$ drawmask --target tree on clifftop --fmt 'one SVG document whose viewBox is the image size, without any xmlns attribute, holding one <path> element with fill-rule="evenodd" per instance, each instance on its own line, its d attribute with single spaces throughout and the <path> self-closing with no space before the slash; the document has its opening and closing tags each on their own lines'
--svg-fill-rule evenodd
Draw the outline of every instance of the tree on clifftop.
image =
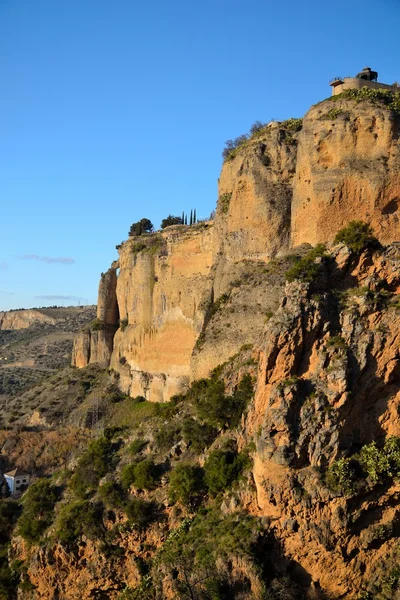
<svg viewBox="0 0 400 600">
<path fill-rule="evenodd" d="M 183 224 L 183 218 L 177 216 L 169 215 L 168 216 L 168 217 L 163 219 L 161 222 L 161 229 L 163 229 L 171 225 L 178 225 Z"/>
<path fill-rule="evenodd" d="M 143 234 L 144 233 L 151 233 L 154 229 L 154 227 L 150 220 L 146 218 L 142 218 L 141 220 L 132 224 L 129 231 L 129 235 L 130 237 L 135 236 L 139 236 Z"/>
</svg>

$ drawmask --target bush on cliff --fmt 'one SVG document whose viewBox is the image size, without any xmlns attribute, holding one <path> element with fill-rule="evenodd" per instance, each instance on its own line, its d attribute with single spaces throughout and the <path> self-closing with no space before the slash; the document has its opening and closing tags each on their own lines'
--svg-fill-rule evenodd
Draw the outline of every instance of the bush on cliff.
<svg viewBox="0 0 400 600">
<path fill-rule="evenodd" d="M 242 597 L 241 592 L 246 589 L 250 590 L 249 581 L 243 569 L 233 567 L 233 564 L 246 564 L 247 573 L 252 573 L 252 584 L 257 583 L 260 590 L 263 586 L 263 573 L 267 555 L 263 549 L 266 541 L 259 521 L 245 513 L 235 513 L 223 516 L 219 510 L 201 510 L 193 519 L 185 519 L 178 528 L 172 531 L 159 551 L 158 560 L 153 567 L 154 580 L 156 581 L 160 563 L 169 576 L 176 598 L 228 599 Z M 283 595 L 280 597 L 292 600 L 292 596 Z M 273 568 L 268 568 L 269 577 L 273 572 Z M 302 596 L 293 596 L 299 599 Z M 243 597 L 248 597 L 245 593 Z"/>
<path fill-rule="evenodd" d="M 16 587 L 18 583 L 18 575 L 14 569 L 10 568 L 9 561 L 9 544 L 15 524 L 17 518 L 20 513 L 20 508 L 17 502 L 12 500 L 4 499 L 0 501 L 0 600 L 12 600 L 17 597 L 17 593 Z"/>
<path fill-rule="evenodd" d="M 158 469 L 154 462 L 150 459 L 145 459 L 140 462 L 126 465 L 122 471 L 121 476 L 121 483 L 125 489 L 129 489 L 133 484 L 135 488 L 148 490 L 153 489 L 156 485 L 158 474 Z"/>
<path fill-rule="evenodd" d="M 125 510 L 130 524 L 134 526 L 137 530 L 142 531 L 146 530 L 148 526 L 156 517 L 155 506 L 154 502 L 149 502 L 139 498 L 134 498 L 126 504 Z"/>
<path fill-rule="evenodd" d="M 344 494 L 349 494 L 353 492 L 355 488 L 356 473 L 353 461 L 347 458 L 342 458 L 334 462 L 328 467 L 325 477 L 325 483 L 330 490 Z"/>
<path fill-rule="evenodd" d="M 225 396 L 225 386 L 224 382 L 214 375 L 210 379 L 197 381 L 192 386 L 189 394 L 193 399 L 198 417 L 213 427 L 226 427 L 233 428 L 238 426 L 242 415 L 247 405 L 253 394 L 253 385 L 251 377 L 248 374 L 243 377 L 237 388 L 231 396 Z"/>
<path fill-rule="evenodd" d="M 353 220 L 345 227 L 338 231 L 334 239 L 335 243 L 343 243 L 350 248 L 353 252 L 358 253 L 368 246 L 374 246 L 378 244 L 378 240 L 374 236 L 372 227 L 368 224 L 359 220 Z"/>
<path fill-rule="evenodd" d="M 42 535 L 52 522 L 53 518 L 53 510 L 58 498 L 57 490 L 48 479 L 40 479 L 31 485 L 25 495 L 23 501 L 23 511 L 21 516 L 18 521 L 18 532 L 26 541 L 34 543 L 38 543 Z"/>
<path fill-rule="evenodd" d="M 232 139 L 230 139 L 225 142 L 225 146 L 223 150 L 222 155 L 224 160 L 232 160 L 236 154 L 236 151 L 242 146 L 243 146 L 248 139 L 248 135 L 244 134 Z"/>
<path fill-rule="evenodd" d="M 169 226 L 174 225 L 179 225 L 183 224 L 182 217 L 170 215 L 167 216 L 169 217 L 164 218 L 161 222 L 161 229 L 164 229 Z"/>
<path fill-rule="evenodd" d="M 247 452 L 238 453 L 233 447 L 225 450 L 216 450 L 211 452 L 204 466 L 205 478 L 205 482 L 209 493 L 213 496 L 228 489 L 239 477 L 244 470 L 250 466 L 251 462 Z"/>
<path fill-rule="evenodd" d="M 216 428 L 206 423 L 202 424 L 193 418 L 189 417 L 183 421 L 182 434 L 184 440 L 195 453 L 200 453 L 212 443 L 216 437 L 218 432 Z"/>
<path fill-rule="evenodd" d="M 360 452 L 359 461 L 373 484 L 379 483 L 387 478 L 396 478 L 400 476 L 400 436 L 389 436 L 385 441 L 383 448 L 379 448 L 375 441 L 363 447 Z"/>
<path fill-rule="evenodd" d="M 72 543 L 78 540 L 83 535 L 91 539 L 97 539 L 101 538 L 104 532 L 102 517 L 102 505 L 93 503 L 86 500 L 80 500 L 64 506 L 61 510 L 57 520 L 55 536 L 59 541 L 66 543 Z"/>
<path fill-rule="evenodd" d="M 295 280 L 306 282 L 311 282 L 317 278 L 321 274 L 322 268 L 322 262 L 321 260 L 325 255 L 326 248 L 324 244 L 318 244 L 304 256 L 302 258 L 298 258 L 294 265 L 291 268 L 287 270 L 285 274 L 287 281 L 291 282 Z"/>
<path fill-rule="evenodd" d="M 150 233 L 154 230 L 154 226 L 150 220 L 146 218 L 142 218 L 141 220 L 132 224 L 129 231 L 129 235 L 130 237 L 135 236 L 139 236 L 143 234 L 144 233 Z"/>
<path fill-rule="evenodd" d="M 111 466 L 112 461 L 113 447 L 111 441 L 105 438 L 101 438 L 92 441 L 87 450 L 81 457 L 75 472 L 71 479 L 70 486 L 77 496 L 84 498 L 88 495 L 92 494 L 96 491 L 99 480 L 106 475 Z"/>
<path fill-rule="evenodd" d="M 340 94 L 328 99 L 334 101 L 340 101 L 344 98 L 349 98 L 356 101 L 358 103 L 365 100 L 375 105 L 379 105 L 380 104 L 386 106 L 397 115 L 400 115 L 400 91 L 395 92 L 391 90 L 379 89 L 370 89 L 365 86 L 361 89 L 350 89 L 346 90 Z"/>
<path fill-rule="evenodd" d="M 122 489 L 119 484 L 113 481 L 105 483 L 99 487 L 98 492 L 100 498 L 107 507 L 114 508 L 121 508 L 124 503 L 124 493 Z"/>
<path fill-rule="evenodd" d="M 204 493 L 204 473 L 202 468 L 197 465 L 194 465 L 179 463 L 172 472 L 170 478 L 169 494 L 171 503 L 174 503 L 178 501 L 187 506 L 195 506 Z"/>
</svg>

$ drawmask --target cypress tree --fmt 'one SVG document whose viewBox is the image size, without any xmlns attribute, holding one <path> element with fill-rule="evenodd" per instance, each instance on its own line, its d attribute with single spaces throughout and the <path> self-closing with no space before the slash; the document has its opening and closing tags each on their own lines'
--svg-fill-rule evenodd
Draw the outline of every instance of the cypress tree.
<svg viewBox="0 0 400 600">
<path fill-rule="evenodd" d="M 193 223 L 193 212 L 191 208 L 190 219 L 190 227 Z"/>
<path fill-rule="evenodd" d="M 11 493 L 9 486 L 5 478 L 4 478 L 3 482 L 0 487 L 0 498 L 4 498 L 3 499 L 10 497 Z"/>
<path fill-rule="evenodd" d="M 197 221 L 196 216 L 196 209 L 194 209 L 193 219 L 193 223 L 194 225 Z"/>
<path fill-rule="evenodd" d="M 187 225 L 187 215 L 185 215 L 185 223 L 183 224 Z"/>
<path fill-rule="evenodd" d="M 182 224 L 184 224 L 184 219 L 185 217 L 184 212 L 183 210 L 181 220 Z"/>
</svg>

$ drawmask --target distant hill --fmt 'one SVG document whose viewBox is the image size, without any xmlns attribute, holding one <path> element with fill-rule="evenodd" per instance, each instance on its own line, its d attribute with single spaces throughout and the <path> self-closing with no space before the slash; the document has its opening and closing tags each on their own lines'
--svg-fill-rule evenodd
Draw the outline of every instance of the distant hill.
<svg viewBox="0 0 400 600">
<path fill-rule="evenodd" d="M 71 355 L 74 335 L 85 325 L 95 318 L 96 306 L 79 306 L 77 307 L 67 307 L 14 310 L 0 313 L 0 400 L 4 403 L 7 399 L 20 393 L 54 372 L 69 365 L 71 360 Z"/>
</svg>

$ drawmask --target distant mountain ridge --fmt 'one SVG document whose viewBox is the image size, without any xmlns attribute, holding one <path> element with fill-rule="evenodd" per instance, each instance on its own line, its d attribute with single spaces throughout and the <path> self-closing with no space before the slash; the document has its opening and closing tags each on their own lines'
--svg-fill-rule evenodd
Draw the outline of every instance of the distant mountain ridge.
<svg viewBox="0 0 400 600">
<path fill-rule="evenodd" d="M 69 366 L 74 335 L 85 325 L 92 320 L 95 314 L 95 306 L 83 306 L 81 307 L 65 307 L 15 310 L 0 312 L 0 398 L 14 396 L 55 370 Z"/>
</svg>

